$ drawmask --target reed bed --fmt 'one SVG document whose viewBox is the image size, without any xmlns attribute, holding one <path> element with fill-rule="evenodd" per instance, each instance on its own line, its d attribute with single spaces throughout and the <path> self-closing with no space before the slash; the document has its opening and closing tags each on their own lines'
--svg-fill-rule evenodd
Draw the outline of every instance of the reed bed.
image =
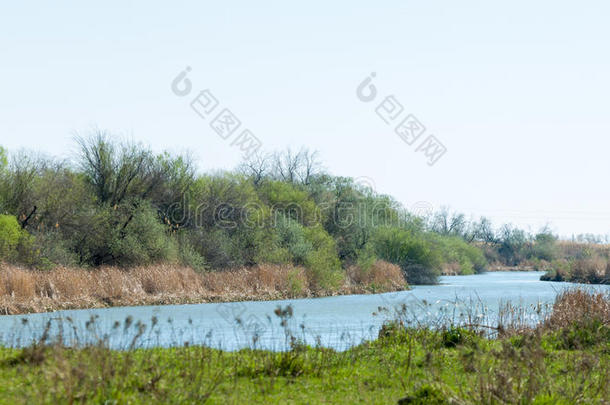
<svg viewBox="0 0 610 405">
<path fill-rule="evenodd" d="M 0 264 L 0 314 L 16 314 L 71 309 L 95 308 L 113 306 L 153 305 L 254 300 L 268 300 L 344 294 L 405 290 L 406 282 L 399 268 L 386 262 L 376 262 L 365 276 L 354 278 L 347 276 L 343 285 L 337 291 L 325 291 L 314 288 L 305 268 L 285 265 L 274 265 L 268 264 L 216 272 L 197 272 L 190 268 L 164 264 L 128 269 L 113 267 L 104 267 L 92 270 L 76 268 L 59 267 L 49 271 L 39 271 L 7 264 Z"/>
</svg>

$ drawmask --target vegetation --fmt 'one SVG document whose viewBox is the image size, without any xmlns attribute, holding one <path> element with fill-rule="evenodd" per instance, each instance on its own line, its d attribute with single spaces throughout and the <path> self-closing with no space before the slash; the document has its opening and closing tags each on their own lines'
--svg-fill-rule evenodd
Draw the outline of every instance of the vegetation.
<svg viewBox="0 0 610 405">
<path fill-rule="evenodd" d="M 462 214 L 450 213 L 446 210 L 440 210 L 429 221 L 429 228 L 438 234 L 458 238 L 470 242 L 466 251 L 464 245 L 442 250 L 455 255 L 461 253 L 470 255 L 466 267 L 471 263 L 483 267 L 488 263 L 487 268 L 501 270 L 540 270 L 548 272 L 541 279 L 549 281 L 570 281 L 579 283 L 610 284 L 610 248 L 605 237 L 590 235 L 580 235 L 573 237 L 573 241 L 562 241 L 546 227 L 534 235 L 509 225 L 503 225 L 496 232 L 488 219 L 482 218 L 478 221 L 467 221 Z M 468 268 L 463 266 L 455 274 L 468 274 Z M 449 243 L 450 239 L 445 238 L 442 243 Z M 453 262 L 464 263 L 453 258 Z M 482 249 L 484 259 L 479 255 Z"/>
<path fill-rule="evenodd" d="M 393 199 L 357 185 L 353 179 L 331 176 L 322 170 L 315 153 L 306 151 L 278 153 L 253 159 L 232 172 L 197 174 L 191 158 L 164 153 L 156 154 L 143 145 L 117 141 L 102 131 L 91 136 L 77 138 L 79 152 L 73 161 L 60 161 L 25 152 L 14 153 L 8 161 L 3 149 L 0 172 L 0 226 L 3 230 L 0 242 L 0 260 L 46 271 L 59 266 L 94 269 L 104 266 L 131 267 L 164 264 L 190 267 L 199 272 L 217 271 L 268 264 L 303 266 L 308 274 L 308 288 L 317 293 L 333 293 L 345 283 L 346 269 L 383 259 L 400 266 L 411 283 L 433 283 L 445 267 L 466 274 L 483 270 L 485 263 L 475 247 L 455 235 L 443 235 L 428 228 L 424 220 L 409 214 Z"/>
<path fill-rule="evenodd" d="M 218 272 L 196 272 L 192 268 L 166 265 L 144 266 L 134 267 L 127 270 L 115 267 L 104 267 L 92 269 L 57 267 L 51 270 L 39 271 L 8 265 L 0 265 L 0 315 L 36 312 L 48 312 L 61 309 L 77 309 L 112 306 L 154 305 L 207 302 L 286 299 L 319 296 L 321 292 L 311 289 L 311 271 L 301 266 L 279 265 L 267 264 Z M 353 266 L 348 269 L 345 279 L 333 292 L 340 294 L 353 294 L 404 290 L 406 282 L 399 266 L 378 260 L 366 267 Z"/>
<path fill-rule="evenodd" d="M 93 272 L 112 267 L 128 273 L 137 268 L 150 267 L 149 273 L 159 275 L 174 271 L 179 279 L 185 267 L 197 274 L 196 281 L 209 274 L 260 268 L 275 269 L 292 268 L 294 274 L 305 274 L 292 284 L 300 296 L 333 294 L 349 291 L 383 291 L 406 288 L 407 284 L 435 284 L 441 274 L 475 274 L 490 268 L 520 267 L 550 270 L 547 279 L 586 282 L 608 282 L 607 250 L 593 249 L 587 244 L 578 252 L 567 250 L 547 228 L 532 236 L 507 224 L 495 231 L 489 220 L 469 221 L 461 214 L 444 209 L 427 218 L 413 216 L 392 198 L 360 185 L 353 179 L 333 176 L 323 170 L 316 154 L 303 149 L 295 153 L 290 151 L 255 157 L 231 172 L 199 174 L 190 156 L 156 153 L 143 145 L 119 141 L 99 130 L 91 136 L 76 138 L 78 152 L 71 161 L 62 161 L 26 152 L 8 153 L 0 148 L 0 261 L 29 270 L 35 280 L 39 272 L 66 272 L 85 281 Z M 50 299 L 52 303 L 13 303 L 11 311 L 61 307 L 57 301 L 61 295 L 39 286 L 33 289 L 41 300 Z M 98 293 L 93 301 L 89 291 L 70 301 L 75 305 L 126 302 Z M 198 291 L 200 280 L 186 287 L 182 300 L 206 299 Z M 0 287 L 5 299 L 16 299 L 10 284 Z M 391 265 L 398 266 L 403 274 L 400 283 L 392 270 Z M 160 298 L 140 297 L 131 302 L 148 302 Z M 278 289 L 275 297 L 289 296 L 287 290 Z M 1 281 L 11 279 L 4 266 Z M 382 281 L 378 275 L 387 273 L 390 278 Z M 64 270 L 82 268 L 82 273 Z M 375 277 L 368 273 L 375 268 Z M 154 269 L 163 266 L 162 273 Z"/>
<path fill-rule="evenodd" d="M 279 308 L 274 312 L 282 321 L 289 350 L 281 352 L 247 349 L 236 352 L 225 352 L 205 347 L 185 345 L 173 348 L 136 349 L 136 338 L 145 336 L 143 325 L 131 323 L 129 317 L 124 324 L 115 324 L 116 334 L 134 328 L 137 333 L 133 343 L 121 351 L 109 350 L 102 339 L 98 344 L 75 348 L 69 348 L 47 337 L 32 346 L 21 349 L 0 348 L 0 403 L 365 403 L 434 404 L 543 404 L 606 403 L 610 398 L 609 370 L 610 364 L 610 301 L 608 296 L 573 291 L 559 295 L 550 315 L 538 325 L 517 331 L 498 326 L 494 336 L 483 335 L 480 329 L 463 325 L 446 325 L 438 329 L 405 327 L 400 318 L 383 326 L 377 340 L 363 343 L 344 352 L 304 345 L 290 329 L 291 307 Z"/>
<path fill-rule="evenodd" d="M 561 258 L 546 264 L 544 270 L 548 270 L 541 280 L 554 281 L 568 281 L 580 283 L 605 284 L 610 284 L 610 247 L 606 245 L 587 244 L 577 243 L 569 243 L 565 242 L 560 244 L 560 251 L 565 252 Z"/>
</svg>

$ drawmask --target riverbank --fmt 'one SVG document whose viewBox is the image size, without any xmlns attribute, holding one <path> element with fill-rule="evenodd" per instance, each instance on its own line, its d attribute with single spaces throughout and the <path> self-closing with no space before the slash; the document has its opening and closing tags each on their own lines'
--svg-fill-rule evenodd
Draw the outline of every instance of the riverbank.
<svg viewBox="0 0 610 405">
<path fill-rule="evenodd" d="M 536 267 L 529 265 L 510 266 L 498 264 L 493 265 L 486 266 L 486 271 L 491 272 L 521 272 L 540 271 Z"/>
<path fill-rule="evenodd" d="M 33 270 L 6 264 L 0 264 L 0 314 L 7 315 L 55 311 L 69 309 L 82 309 L 124 306 L 158 305 L 271 300 L 400 291 L 409 288 L 400 267 L 378 260 L 365 271 L 355 266 L 348 269 L 344 281 L 333 290 L 315 288 L 311 275 L 305 268 L 292 266 L 266 265 L 223 271 L 198 273 L 190 268 L 167 265 L 134 268 L 127 270 L 111 267 L 91 270 L 59 267 L 48 271 Z"/>
<path fill-rule="evenodd" d="M 517 330 L 495 324 L 491 330 L 496 334 L 491 338 L 482 336 L 481 329 L 473 326 L 458 328 L 447 325 L 439 329 L 405 328 L 399 319 L 381 328 L 378 338 L 343 352 L 305 346 L 287 326 L 282 334 L 290 343 L 290 351 L 280 352 L 247 349 L 236 352 L 225 352 L 200 346 L 112 351 L 101 344 L 75 349 L 43 342 L 25 349 L 0 349 L 0 403 L 154 403 L 346 403 L 459 404 L 482 403 L 606 403 L 610 398 L 610 387 L 607 372 L 610 366 L 610 302 L 609 297 L 574 291 L 559 296 L 549 317 L 538 327 Z M 277 308 L 274 316 L 288 321 L 292 315 L 291 308 Z"/>
<path fill-rule="evenodd" d="M 556 261 L 546 272 L 540 279 L 544 281 L 569 282 L 588 284 L 610 284 L 610 258 L 599 256 L 585 258 L 569 261 Z"/>
</svg>

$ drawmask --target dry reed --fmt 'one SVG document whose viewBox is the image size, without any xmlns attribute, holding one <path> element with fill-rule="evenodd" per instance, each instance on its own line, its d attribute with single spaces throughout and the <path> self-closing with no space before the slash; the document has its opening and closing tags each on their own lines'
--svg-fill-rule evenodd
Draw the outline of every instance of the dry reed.
<svg viewBox="0 0 610 405">
<path fill-rule="evenodd" d="M 150 305 L 255 300 L 267 300 L 288 298 L 309 297 L 315 294 L 308 288 L 309 282 L 304 268 L 285 265 L 266 265 L 215 272 L 198 273 L 190 268 L 164 264 L 146 267 L 139 267 L 127 270 L 114 267 L 104 267 L 94 270 L 59 267 L 49 271 L 39 271 L 0 263 L 0 314 L 15 314 L 35 312 L 45 312 L 63 309 L 75 309 L 117 306 Z M 377 292 L 384 289 L 393 291 L 404 288 L 405 283 L 399 268 L 384 262 L 377 262 L 362 282 L 375 283 Z M 344 294 L 370 292 L 358 282 L 352 281 L 339 292 Z"/>
<path fill-rule="evenodd" d="M 610 325 L 610 295 L 607 293 L 592 293 L 582 289 L 566 290 L 558 295 L 553 306 L 552 312 L 544 324 L 545 328 L 556 329 L 573 325 L 585 323 L 591 321 L 597 321 L 604 325 Z"/>
<path fill-rule="evenodd" d="M 350 266 L 347 270 L 347 283 L 346 288 L 349 289 L 355 286 L 364 291 L 397 291 L 404 290 L 407 286 L 406 280 L 403 272 L 399 266 L 382 260 L 378 260 L 366 269 L 357 265 Z"/>
</svg>

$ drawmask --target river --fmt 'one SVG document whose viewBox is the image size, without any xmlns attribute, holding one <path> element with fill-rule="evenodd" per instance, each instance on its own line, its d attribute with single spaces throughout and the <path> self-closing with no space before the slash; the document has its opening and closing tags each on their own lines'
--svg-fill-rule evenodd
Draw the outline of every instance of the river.
<svg viewBox="0 0 610 405">
<path fill-rule="evenodd" d="M 286 331 L 309 344 L 316 344 L 343 350 L 368 339 L 374 339 L 384 321 L 396 318 L 398 310 L 402 319 L 414 325 L 465 322 L 496 325 L 500 307 L 509 302 L 520 310 L 520 316 L 526 322 L 535 324 L 550 307 L 559 291 L 578 285 L 539 281 L 542 272 L 491 272 L 486 274 L 467 276 L 442 276 L 438 286 L 415 286 L 410 291 L 383 294 L 340 296 L 323 298 L 217 304 L 150 306 L 61 311 L 51 313 L 9 316 L 0 316 L 0 344 L 17 347 L 31 344 L 45 333 L 53 340 L 61 336 L 64 343 L 74 345 L 103 341 L 112 348 L 123 349 L 133 346 L 142 347 L 202 344 L 226 350 L 234 350 L 247 347 L 281 350 L 286 347 Z M 286 308 L 290 304 L 293 314 L 282 327 L 280 318 L 273 312 L 279 307 Z M 584 286 L 597 291 L 610 291 L 610 286 Z"/>
</svg>

